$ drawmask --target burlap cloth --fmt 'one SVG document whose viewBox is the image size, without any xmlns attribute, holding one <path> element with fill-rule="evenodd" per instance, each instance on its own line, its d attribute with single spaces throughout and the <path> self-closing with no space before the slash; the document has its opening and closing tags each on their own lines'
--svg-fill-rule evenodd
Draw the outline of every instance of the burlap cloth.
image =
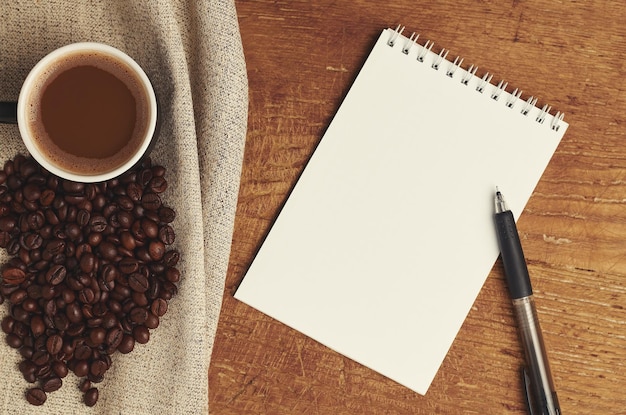
<svg viewBox="0 0 626 415">
<path fill-rule="evenodd" d="M 85 407 L 78 389 L 79 379 L 72 374 L 65 378 L 62 389 L 49 394 L 47 402 L 41 407 L 30 406 L 23 397 L 29 385 L 18 370 L 19 353 L 7 346 L 2 332 L 0 344 L 0 414 L 208 414 L 208 368 L 221 302 L 229 254 L 247 122 L 247 81 L 234 0 L 142 0 L 122 1 L 14 0 L 0 3 L 0 100 L 15 100 L 30 68 L 47 53 L 65 44 L 80 41 L 104 42 L 123 50 L 141 64 L 153 83 L 162 108 L 160 139 L 152 154 L 153 162 L 166 166 L 169 186 L 162 198 L 179 213 L 173 225 L 176 231 L 175 247 L 181 251 L 182 259 L 179 265 L 182 275 L 178 296 L 172 300 L 168 311 L 146 345 L 139 345 L 128 355 L 117 354 L 104 382 L 98 384 L 100 399 L 94 408 Z M 0 125 L 0 163 L 25 151 L 16 126 Z M 7 260 L 6 252 L 1 249 L 0 264 Z M 0 308 L 0 319 L 6 314 L 6 302 Z"/>
</svg>

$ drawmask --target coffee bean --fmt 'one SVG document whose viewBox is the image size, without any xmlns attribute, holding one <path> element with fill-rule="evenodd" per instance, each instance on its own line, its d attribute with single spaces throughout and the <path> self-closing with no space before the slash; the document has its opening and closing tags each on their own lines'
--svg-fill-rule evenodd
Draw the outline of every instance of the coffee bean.
<svg viewBox="0 0 626 415">
<path fill-rule="evenodd" d="M 176 250 L 170 250 L 164 255 L 163 262 L 166 266 L 173 267 L 177 265 L 180 259 L 180 255 L 178 251 Z"/>
<path fill-rule="evenodd" d="M 3 318 L 1 325 L 2 331 L 6 334 L 11 334 L 15 325 L 15 320 L 10 316 L 8 315 Z"/>
<path fill-rule="evenodd" d="M 102 360 L 96 360 L 91 363 L 90 369 L 90 373 L 95 376 L 98 377 L 104 375 L 108 368 L 106 363 Z"/>
<path fill-rule="evenodd" d="M 117 250 L 114 244 L 106 241 L 100 244 L 98 248 L 101 257 L 107 260 L 112 260 L 116 258 L 117 254 Z"/>
<path fill-rule="evenodd" d="M 167 188 L 167 181 L 161 176 L 157 176 L 152 178 L 148 184 L 148 186 L 152 192 L 157 193 L 164 193 Z"/>
<path fill-rule="evenodd" d="M 145 344 L 149 341 L 150 335 L 149 331 L 147 327 L 142 325 L 138 325 L 133 328 L 133 336 L 135 339 L 135 341 L 141 344 Z"/>
<path fill-rule="evenodd" d="M 66 193 L 73 194 L 79 194 L 84 190 L 85 186 L 85 184 L 83 183 L 66 180 L 65 179 L 62 183 L 62 188 Z"/>
<path fill-rule="evenodd" d="M 39 211 L 32 212 L 28 214 L 27 219 L 27 223 L 30 230 L 38 230 L 42 228 L 44 226 L 45 222 L 45 217 L 43 213 L 44 212 L 37 210 Z"/>
<path fill-rule="evenodd" d="M 134 307 L 130 312 L 130 318 L 132 322 L 138 324 L 144 324 L 148 316 L 148 312 L 145 308 L 139 307 Z"/>
<path fill-rule="evenodd" d="M 10 303 L 15 305 L 20 304 L 28 297 L 28 294 L 26 290 L 22 289 L 19 289 L 15 291 L 9 296 L 9 299 Z"/>
<path fill-rule="evenodd" d="M 93 407 L 97 402 L 99 397 L 99 393 L 97 388 L 91 388 L 85 392 L 84 399 L 85 404 L 90 407 Z"/>
<path fill-rule="evenodd" d="M 135 342 L 135 341 L 134 337 L 128 334 L 124 334 L 123 338 L 118 347 L 117 350 L 124 354 L 130 353 L 134 348 Z"/>
<path fill-rule="evenodd" d="M 92 350 L 89 346 L 85 344 L 80 344 L 82 345 L 77 345 L 74 352 L 74 357 L 77 359 L 86 361 L 88 359 L 92 356 Z"/>
<path fill-rule="evenodd" d="M 144 293 L 143 292 L 147 291 L 149 286 L 149 282 L 147 278 L 143 275 L 137 272 L 131 274 L 128 278 L 128 283 L 130 288 L 135 291 Z"/>
<path fill-rule="evenodd" d="M 76 376 L 81 377 L 87 376 L 89 372 L 89 365 L 87 361 L 85 360 L 76 360 L 74 364 L 73 372 L 74 372 Z"/>
<path fill-rule="evenodd" d="M 42 366 L 48 364 L 50 360 L 50 354 L 46 351 L 42 350 L 38 350 L 33 354 L 32 359 L 31 359 L 34 364 L 38 366 Z"/>
<path fill-rule="evenodd" d="M 164 315 L 167 311 L 168 309 L 168 302 L 160 298 L 157 298 L 152 302 L 151 306 L 151 310 L 156 316 L 160 317 Z"/>
<path fill-rule="evenodd" d="M 89 379 L 85 379 L 80 383 L 79 388 L 79 390 L 84 393 L 91 389 L 92 385 L 90 380 Z"/>
<path fill-rule="evenodd" d="M 22 269 L 10 267 L 6 267 L 2 272 L 2 279 L 5 284 L 18 285 L 22 283 L 26 278 L 26 274 Z"/>
<path fill-rule="evenodd" d="M 62 265 L 53 265 L 45 274 L 46 281 L 52 285 L 57 285 L 64 281 L 66 277 L 67 273 L 66 268 Z"/>
<path fill-rule="evenodd" d="M 46 348 L 48 352 L 52 355 L 56 355 L 57 354 L 61 351 L 63 343 L 63 338 L 59 335 L 56 334 L 49 337 L 46 342 Z"/>
<path fill-rule="evenodd" d="M 41 192 L 40 197 L 40 204 L 45 207 L 50 206 L 54 200 L 56 195 L 53 189 L 45 189 Z"/>
<path fill-rule="evenodd" d="M 56 361 L 52 363 L 52 369 L 55 374 L 60 378 L 62 378 L 66 377 L 68 373 L 68 369 L 66 364 L 62 361 Z"/>
<path fill-rule="evenodd" d="M 159 239 L 165 244 L 170 245 L 174 243 L 175 239 L 175 233 L 173 229 L 170 225 L 163 225 L 159 230 Z"/>
<path fill-rule="evenodd" d="M 171 208 L 164 206 L 163 206 L 159 209 L 158 214 L 159 220 L 165 223 L 170 223 L 174 221 L 176 216 L 176 215 L 175 211 Z"/>
<path fill-rule="evenodd" d="M 80 268 L 83 272 L 88 273 L 92 272 L 95 268 L 96 261 L 96 257 L 90 252 L 86 252 L 81 255 L 80 260 Z"/>
<path fill-rule="evenodd" d="M 27 233 L 22 235 L 20 238 L 20 245 L 24 248 L 28 250 L 37 249 L 42 246 L 43 240 L 40 234 L 36 233 Z"/>
<path fill-rule="evenodd" d="M 34 315 L 30 320 L 30 324 L 31 330 L 34 336 L 37 337 L 41 336 L 45 331 L 46 330 L 46 326 L 44 322 L 42 317 L 38 315 Z"/>
<path fill-rule="evenodd" d="M 142 195 L 141 202 L 141 206 L 145 209 L 158 211 L 162 204 L 162 202 L 158 194 L 150 192 L 151 193 L 146 193 Z"/>
<path fill-rule="evenodd" d="M 69 322 L 73 323 L 77 323 L 81 321 L 83 317 L 82 312 L 79 305 L 76 303 L 71 303 L 66 306 L 66 315 Z"/>
<path fill-rule="evenodd" d="M 97 216 L 92 216 L 89 221 L 89 224 L 93 232 L 103 232 L 106 228 L 107 225 L 107 221 L 105 217 L 100 215 L 95 215 Z"/>
<path fill-rule="evenodd" d="M 39 388 L 32 388 L 27 391 L 26 396 L 27 401 L 31 404 L 37 406 L 43 405 L 45 402 L 47 398 L 47 396 L 43 389 Z"/>
<path fill-rule="evenodd" d="M 122 330 L 118 327 L 113 327 L 107 332 L 106 339 L 105 341 L 108 346 L 115 348 L 117 348 L 121 342 L 124 334 Z"/>
<path fill-rule="evenodd" d="M 23 340 L 17 334 L 11 333 L 7 335 L 5 339 L 7 344 L 11 347 L 16 349 L 20 348 L 23 344 Z"/>
<path fill-rule="evenodd" d="M 151 312 L 149 312 L 145 322 L 144 324 L 147 328 L 152 329 L 156 329 L 159 325 L 160 321 L 158 316 L 157 316 Z"/>
<path fill-rule="evenodd" d="M 166 276 L 167 280 L 173 283 L 176 283 L 180 281 L 180 274 L 179 270 L 173 267 L 168 267 L 166 271 Z"/>
<path fill-rule="evenodd" d="M 166 249 L 164 243 L 160 241 L 152 241 L 149 245 L 148 251 L 149 255 L 149 258 L 153 261 L 160 261 L 163 257 L 165 253 Z"/>
<path fill-rule="evenodd" d="M 48 393 L 53 392 L 61 388 L 62 384 L 63 383 L 61 378 L 57 377 L 53 377 L 46 380 L 42 383 L 41 387 L 43 391 Z"/>
</svg>

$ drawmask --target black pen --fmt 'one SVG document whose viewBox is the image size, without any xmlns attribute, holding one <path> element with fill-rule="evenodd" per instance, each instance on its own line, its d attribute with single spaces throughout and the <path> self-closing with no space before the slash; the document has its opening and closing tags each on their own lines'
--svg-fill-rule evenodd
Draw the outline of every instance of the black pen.
<svg viewBox="0 0 626 415">
<path fill-rule="evenodd" d="M 495 203 L 495 216 L 496 230 L 508 287 L 512 298 L 513 307 L 518 321 L 520 337 L 524 348 L 528 368 L 523 370 L 523 381 L 530 415 L 562 415 L 559 405 L 548 362 L 543 339 L 534 302 L 532 289 L 525 259 L 522 249 L 513 214 L 507 207 L 501 193 L 496 188 Z"/>
</svg>

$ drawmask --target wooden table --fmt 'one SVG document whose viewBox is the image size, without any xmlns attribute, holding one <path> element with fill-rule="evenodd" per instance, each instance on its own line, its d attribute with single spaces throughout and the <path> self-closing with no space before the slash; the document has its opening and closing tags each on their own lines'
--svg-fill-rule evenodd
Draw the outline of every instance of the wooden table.
<svg viewBox="0 0 626 415">
<path fill-rule="evenodd" d="M 249 129 L 230 265 L 227 277 L 223 306 L 209 373 L 209 393 L 211 414 L 525 414 L 519 371 L 523 359 L 500 262 L 494 267 L 426 396 L 419 395 L 346 358 L 233 299 L 233 293 L 277 213 L 363 63 L 381 29 L 400 24 L 441 46 L 490 72 L 565 113 L 570 127 L 518 223 L 534 285 L 539 313 L 564 414 L 626 414 L 626 64 L 626 5 L 618 1 L 561 2 L 536 0 L 506 2 L 457 0 L 433 2 L 410 1 L 238 0 L 237 5 L 250 83 Z"/>
</svg>

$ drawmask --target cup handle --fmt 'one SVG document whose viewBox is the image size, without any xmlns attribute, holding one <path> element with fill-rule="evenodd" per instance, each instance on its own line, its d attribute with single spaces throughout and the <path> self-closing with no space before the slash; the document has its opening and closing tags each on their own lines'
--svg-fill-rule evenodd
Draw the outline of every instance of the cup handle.
<svg viewBox="0 0 626 415">
<path fill-rule="evenodd" d="M 0 123 L 11 124 L 17 124 L 17 102 L 0 102 Z"/>
</svg>

